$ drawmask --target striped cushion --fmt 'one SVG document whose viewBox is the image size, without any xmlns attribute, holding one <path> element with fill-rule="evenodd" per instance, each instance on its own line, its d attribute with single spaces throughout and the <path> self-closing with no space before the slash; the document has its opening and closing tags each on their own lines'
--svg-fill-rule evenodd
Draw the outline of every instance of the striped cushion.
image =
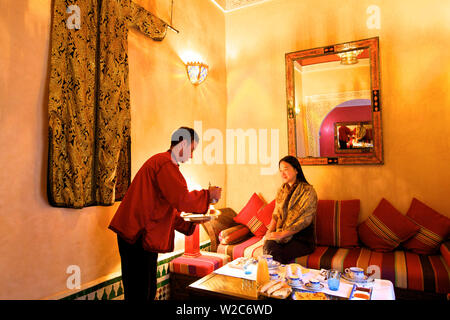
<svg viewBox="0 0 450 320">
<path fill-rule="evenodd" d="M 449 266 L 450 268 L 450 240 L 445 241 L 440 247 L 440 252 L 444 259 L 448 267 Z"/>
<path fill-rule="evenodd" d="M 219 237 L 220 244 L 233 244 L 241 241 L 249 237 L 250 231 L 246 226 L 239 224 L 239 225 L 229 228 L 226 229 L 220 232 Z"/>
<path fill-rule="evenodd" d="M 320 246 L 332 246 L 344 248 L 357 247 L 358 243 L 357 225 L 360 208 L 360 199 L 355 200 L 344 200 L 340 201 L 328 200 L 319 200 L 318 202 L 315 227 L 316 240 L 316 244 Z"/>
<path fill-rule="evenodd" d="M 225 254 L 230 256 L 232 260 L 233 260 L 239 257 L 257 257 L 262 254 L 263 248 L 263 244 L 264 242 L 262 237 L 253 236 L 249 239 L 240 243 L 233 245 L 225 245 L 219 244 L 217 251 L 219 253 Z"/>
<path fill-rule="evenodd" d="M 358 232 L 360 239 L 366 246 L 375 251 L 382 252 L 388 252 L 394 250 L 401 242 L 405 241 L 415 235 L 420 230 L 419 226 L 403 215 L 388 202 L 387 200 L 383 198 L 374 211 L 364 222 L 359 225 Z"/>
<path fill-rule="evenodd" d="M 194 276 L 201 277 L 205 276 L 210 273 L 219 268 L 230 261 L 229 256 L 217 253 L 207 252 L 202 251 L 201 256 L 193 258 L 194 257 L 189 257 L 181 256 L 172 260 L 170 263 L 170 272 L 172 272 Z"/>
<path fill-rule="evenodd" d="M 366 270 L 371 265 L 378 266 L 380 271 L 379 278 L 392 281 L 395 287 L 406 289 L 443 293 L 450 292 L 450 270 L 446 264 L 442 256 L 438 255 L 427 256 L 399 250 L 385 253 L 372 251 L 366 248 L 352 248 L 348 249 L 340 248 L 319 246 L 312 254 L 294 259 L 298 263 L 309 268 L 319 269 L 323 268 L 328 269 L 333 268 L 342 272 L 346 268 L 354 266 L 360 267 Z"/>
<path fill-rule="evenodd" d="M 264 202 L 255 192 L 243 209 L 239 212 L 237 216 L 233 218 L 235 222 L 245 225 L 249 228 L 252 233 L 259 236 L 263 236 L 266 233 L 267 229 L 263 222 L 258 218 L 257 214 L 260 208 L 264 207 Z"/>
<path fill-rule="evenodd" d="M 222 208 L 218 210 L 220 211 L 220 215 L 215 219 L 206 222 L 201 224 L 207 233 L 211 241 L 211 251 L 216 252 L 219 241 L 218 237 L 221 231 L 225 229 L 236 225 L 237 223 L 232 219 L 236 216 L 236 212 L 230 208 Z"/>
<path fill-rule="evenodd" d="M 415 198 L 414 197 L 406 215 L 420 226 L 420 231 L 413 237 L 404 243 L 403 246 L 414 253 L 423 254 L 436 254 L 439 250 L 440 244 L 448 237 L 450 230 L 450 219 L 442 215 Z"/>
<path fill-rule="evenodd" d="M 267 204 L 263 207 L 259 209 L 257 214 L 256 215 L 256 216 L 264 225 L 267 228 L 272 220 L 273 209 L 274 211 L 275 209 L 275 200 L 272 200 L 271 202 Z M 255 234 L 255 236 L 264 236 L 266 233 L 267 229 L 265 229 L 263 234 Z"/>
</svg>

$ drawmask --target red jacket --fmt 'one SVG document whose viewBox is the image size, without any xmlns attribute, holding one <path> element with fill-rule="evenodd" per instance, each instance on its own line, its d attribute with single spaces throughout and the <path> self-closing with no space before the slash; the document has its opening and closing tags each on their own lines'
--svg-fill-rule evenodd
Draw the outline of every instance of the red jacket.
<svg viewBox="0 0 450 320">
<path fill-rule="evenodd" d="M 138 237 L 142 235 L 142 245 L 145 250 L 160 253 L 174 251 L 174 229 L 189 236 L 195 231 L 195 224 L 183 220 L 180 216 L 181 211 L 189 213 L 206 213 L 209 207 L 209 190 L 193 191 L 188 191 L 186 182 L 178 167 L 171 159 L 171 152 L 167 151 L 153 156 L 145 162 L 134 178 L 108 228 L 115 232 L 126 241 L 130 243 L 135 243 Z"/>
<path fill-rule="evenodd" d="M 352 136 L 352 130 L 351 130 L 346 126 L 340 126 L 338 130 L 339 134 L 339 140 L 342 141 L 348 142 L 350 139 L 351 134 Z"/>
</svg>

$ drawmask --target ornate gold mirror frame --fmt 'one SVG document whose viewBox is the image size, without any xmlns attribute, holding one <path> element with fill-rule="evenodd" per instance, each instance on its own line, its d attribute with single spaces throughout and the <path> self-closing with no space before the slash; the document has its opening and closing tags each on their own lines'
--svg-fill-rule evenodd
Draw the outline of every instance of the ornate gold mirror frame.
<svg viewBox="0 0 450 320">
<path fill-rule="evenodd" d="M 297 157 L 302 165 L 325 165 L 336 164 L 340 165 L 357 164 L 383 164 L 383 151 L 381 117 L 380 84 L 379 55 L 379 39 L 377 37 L 367 39 L 289 53 L 285 54 L 288 131 L 288 150 L 289 154 Z M 368 74 L 366 84 L 359 86 L 357 79 L 347 78 L 348 82 L 355 82 L 357 90 L 345 91 L 341 82 L 335 85 L 343 90 L 314 96 L 314 97 L 333 96 L 334 98 L 327 101 L 327 109 L 322 110 L 320 115 L 314 109 L 315 104 L 304 101 L 311 101 L 313 96 L 303 96 L 309 83 L 305 82 L 312 78 L 306 74 L 313 68 L 321 68 L 322 74 L 327 77 L 316 82 L 317 92 L 326 86 L 325 83 L 342 71 L 348 72 L 352 65 L 360 68 L 365 65 Z M 342 150 L 337 147 L 336 134 L 336 124 L 345 122 L 364 123 L 371 137 L 365 139 L 357 138 L 355 127 L 350 135 L 355 143 L 348 142 L 347 146 L 341 145 Z M 350 108 L 365 100 L 366 116 L 360 119 L 356 115 L 356 108 Z M 341 120 L 338 116 L 330 117 L 331 110 L 342 112 L 345 105 L 347 117 Z M 317 128 L 323 128 L 326 119 L 330 138 Z M 321 146 L 326 137 L 329 141 L 330 147 L 327 149 Z M 308 121 L 315 117 L 314 131 Z M 356 147 L 362 141 L 366 142 L 364 147 Z M 334 101 L 342 101 L 349 100 L 335 106 Z M 331 67 L 323 67 L 328 61 Z M 367 99 L 357 99 L 363 96 Z M 361 61 L 358 66 L 358 57 Z M 325 68 L 328 73 L 324 73 Z"/>
</svg>

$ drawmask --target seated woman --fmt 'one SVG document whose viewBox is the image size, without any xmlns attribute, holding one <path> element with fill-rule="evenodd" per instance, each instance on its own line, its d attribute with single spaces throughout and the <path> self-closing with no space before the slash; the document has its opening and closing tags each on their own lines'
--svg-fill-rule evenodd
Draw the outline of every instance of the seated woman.
<svg viewBox="0 0 450 320">
<path fill-rule="evenodd" d="M 299 162 L 296 157 L 290 156 L 286 156 L 279 161 L 279 168 L 283 184 L 277 193 L 275 208 L 266 235 L 263 249 L 264 253 L 272 255 L 274 260 L 278 261 L 284 264 L 292 262 L 295 258 L 312 253 L 315 248 L 315 242 L 314 223 L 317 207 L 317 195 L 315 190 L 306 180 Z"/>
</svg>

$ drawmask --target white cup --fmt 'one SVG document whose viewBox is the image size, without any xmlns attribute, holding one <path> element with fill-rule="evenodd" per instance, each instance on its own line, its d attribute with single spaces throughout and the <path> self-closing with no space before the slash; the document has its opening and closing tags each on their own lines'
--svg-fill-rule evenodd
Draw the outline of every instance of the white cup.
<svg viewBox="0 0 450 320">
<path fill-rule="evenodd" d="M 266 260 L 269 267 L 273 264 L 273 256 L 271 255 L 266 254 L 264 255 L 259 256 L 261 257 L 261 258 Z"/>
<path fill-rule="evenodd" d="M 314 289 L 319 289 L 320 287 L 320 281 L 318 279 L 312 278 L 314 279 L 310 279 L 309 282 L 311 288 Z"/>
<path fill-rule="evenodd" d="M 300 280 L 298 276 L 294 275 L 293 275 L 288 278 L 288 284 L 292 286 L 299 286 L 300 284 Z"/>
<path fill-rule="evenodd" d="M 345 269 L 345 273 L 347 274 L 353 279 L 357 281 L 359 280 L 363 280 L 364 278 L 364 269 L 356 267 L 350 267 L 352 268 L 347 268 Z"/>
<path fill-rule="evenodd" d="M 269 275 L 271 280 L 278 280 L 280 277 L 278 273 L 279 272 L 270 272 Z"/>
</svg>

